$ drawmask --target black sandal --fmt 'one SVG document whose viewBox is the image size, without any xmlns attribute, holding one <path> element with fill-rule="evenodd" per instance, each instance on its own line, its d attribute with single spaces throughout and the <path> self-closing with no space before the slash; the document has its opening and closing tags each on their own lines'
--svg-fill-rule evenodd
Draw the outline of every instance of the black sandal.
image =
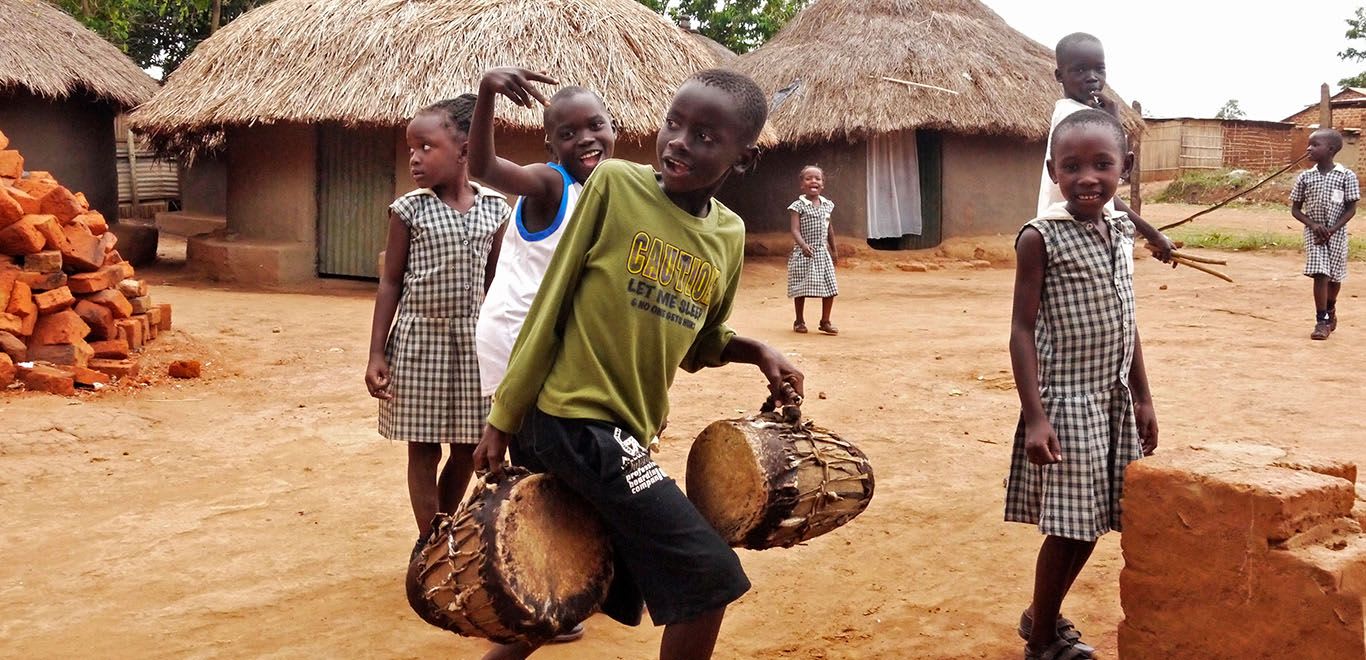
<svg viewBox="0 0 1366 660">
<path fill-rule="evenodd" d="M 804 334 L 808 332 L 807 327 L 803 321 L 794 321 L 793 328 L 793 332 Z"/>
<path fill-rule="evenodd" d="M 1059 615 L 1056 622 L 1056 632 L 1058 639 L 1064 640 L 1084 653 L 1093 654 L 1096 649 L 1081 641 L 1081 634 L 1073 622 Z M 1017 632 L 1022 639 L 1028 641 L 1032 630 L 1033 622 L 1027 610 L 1021 616 Z"/>
<path fill-rule="evenodd" d="M 1095 657 L 1091 652 L 1085 651 L 1061 638 L 1057 638 L 1047 647 L 1040 651 L 1034 651 L 1026 645 L 1024 660 L 1090 660 Z"/>
</svg>

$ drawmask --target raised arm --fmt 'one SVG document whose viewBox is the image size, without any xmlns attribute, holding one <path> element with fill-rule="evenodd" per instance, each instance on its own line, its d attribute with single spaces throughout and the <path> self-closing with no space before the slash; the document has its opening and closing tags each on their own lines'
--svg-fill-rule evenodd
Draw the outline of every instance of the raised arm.
<svg viewBox="0 0 1366 660">
<path fill-rule="evenodd" d="M 521 196 L 544 197 L 554 192 L 558 193 L 561 182 L 560 175 L 544 164 L 522 166 L 497 156 L 494 135 L 494 113 L 497 94 L 502 94 L 521 107 L 540 107 L 547 103 L 545 97 L 529 83 L 533 81 L 551 84 L 559 84 L 555 80 L 544 75 L 515 67 L 502 67 L 488 70 L 481 80 L 470 129 L 469 171 L 471 176 L 507 194 Z"/>
</svg>

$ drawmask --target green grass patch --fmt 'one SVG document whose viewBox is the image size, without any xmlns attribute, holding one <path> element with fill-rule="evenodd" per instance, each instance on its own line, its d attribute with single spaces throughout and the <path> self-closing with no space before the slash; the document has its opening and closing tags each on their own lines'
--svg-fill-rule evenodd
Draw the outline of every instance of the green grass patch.
<svg viewBox="0 0 1366 660">
<path fill-rule="evenodd" d="M 1258 183 L 1271 172 L 1251 172 L 1244 170 L 1217 169 L 1213 170 L 1190 170 L 1173 180 L 1150 200 L 1159 203 L 1213 204 Z M 1292 169 L 1254 191 L 1238 198 L 1231 204 L 1238 205 L 1288 204 L 1289 191 L 1300 171 Z"/>
<path fill-rule="evenodd" d="M 1186 247 L 1241 251 L 1301 251 L 1303 246 L 1303 235 L 1284 232 L 1232 232 L 1225 230 L 1209 230 L 1177 228 L 1166 233 L 1173 240 L 1182 242 Z M 1366 238 L 1349 237 L 1348 259 L 1352 261 L 1366 261 Z"/>
</svg>

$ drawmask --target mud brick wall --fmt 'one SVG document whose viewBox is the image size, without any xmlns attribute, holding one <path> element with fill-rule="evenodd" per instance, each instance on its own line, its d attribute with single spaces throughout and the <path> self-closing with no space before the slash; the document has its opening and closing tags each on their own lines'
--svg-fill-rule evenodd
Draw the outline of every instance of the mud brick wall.
<svg viewBox="0 0 1366 660">
<path fill-rule="evenodd" d="M 1300 155 L 1292 152 L 1292 137 L 1294 129 L 1290 126 L 1274 126 L 1258 125 L 1240 122 L 1223 122 L 1223 159 L 1225 167 L 1246 169 L 1254 172 L 1276 170 L 1286 165 Z"/>
<path fill-rule="evenodd" d="M 1332 118 L 1333 128 L 1340 130 L 1345 129 L 1366 129 L 1366 105 L 1345 107 L 1337 106 L 1332 108 Z M 1319 121 L 1319 107 L 1315 105 L 1300 112 L 1284 120 L 1300 126 L 1318 125 Z"/>
<path fill-rule="evenodd" d="M 1366 659 L 1366 633 L 1363 629 L 1363 597 L 1366 593 L 1366 539 L 1359 521 L 1366 511 L 1356 498 L 1354 464 L 1295 456 L 1271 447 L 1241 445 L 1210 445 L 1162 453 L 1136 463 L 1127 470 L 1123 514 L 1121 597 L 1125 617 L 1119 628 L 1119 653 L 1126 660 L 1167 660 L 1173 658 L 1314 658 L 1318 660 Z"/>
</svg>

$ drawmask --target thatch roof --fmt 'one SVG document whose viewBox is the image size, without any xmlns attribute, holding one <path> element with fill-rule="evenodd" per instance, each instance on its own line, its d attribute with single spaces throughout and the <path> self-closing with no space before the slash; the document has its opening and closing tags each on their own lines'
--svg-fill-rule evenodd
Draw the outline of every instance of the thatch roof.
<svg viewBox="0 0 1366 660">
<path fill-rule="evenodd" d="M 724 45 L 702 34 L 687 27 L 679 26 L 681 30 L 691 39 L 705 47 L 713 56 L 717 67 L 731 67 L 739 56 Z"/>
<path fill-rule="evenodd" d="M 813 142 L 834 139 L 857 139 L 873 134 L 920 128 L 972 134 L 997 134 L 1040 140 L 1047 135 L 1054 103 L 1062 93 L 1053 76 L 1055 65 L 1052 51 L 1013 29 L 1003 19 L 976 0 L 816 0 L 762 47 L 739 57 L 731 66 L 752 76 L 770 94 L 801 81 L 773 112 L 769 121 L 781 142 Z M 1126 108 L 1126 123 L 1131 131 L 1142 130 L 1139 116 Z"/>
<path fill-rule="evenodd" d="M 160 94 L 133 114 L 134 126 L 164 138 L 175 132 L 211 132 L 225 126 L 257 123 L 338 121 L 349 125 L 400 125 L 426 104 L 475 90 L 482 72 L 493 66 L 517 65 L 544 70 L 564 84 L 577 84 L 600 92 L 629 139 L 653 135 L 678 84 L 696 71 L 714 66 L 712 54 L 673 25 L 634 0 L 275 0 L 240 17 L 201 44 L 170 77 Z M 505 125 L 537 130 L 542 126 L 541 112 L 499 102 L 497 118 Z"/>
<path fill-rule="evenodd" d="M 135 106 L 151 97 L 157 91 L 157 83 L 117 48 L 56 7 L 40 0 L 0 0 L 0 92 L 15 88 L 24 88 L 36 95 L 56 99 L 62 99 L 84 92 L 124 108 Z"/>
</svg>

